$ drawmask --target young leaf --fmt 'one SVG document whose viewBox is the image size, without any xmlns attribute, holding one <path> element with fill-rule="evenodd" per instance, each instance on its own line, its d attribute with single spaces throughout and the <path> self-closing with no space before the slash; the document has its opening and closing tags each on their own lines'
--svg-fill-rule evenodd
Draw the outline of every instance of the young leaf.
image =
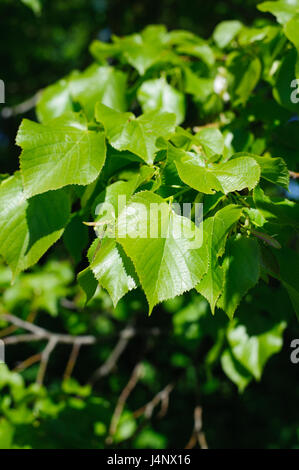
<svg viewBox="0 0 299 470">
<path fill-rule="evenodd" d="M 145 81 L 138 90 L 137 97 L 142 107 L 143 112 L 154 111 L 158 111 L 174 113 L 176 116 L 176 124 L 179 124 L 185 120 L 185 99 L 183 94 L 168 84 L 164 78 L 160 79 L 156 79 Z"/>
<path fill-rule="evenodd" d="M 104 134 L 88 130 L 87 123 L 81 115 L 68 114 L 54 120 L 45 125 L 37 123 L 24 119 L 19 129 L 16 142 L 23 150 L 20 157 L 20 165 L 25 194 L 28 197 L 71 184 L 87 185 L 97 178 L 102 168 L 105 160 L 106 152 L 105 138 Z"/>
<path fill-rule="evenodd" d="M 241 22 L 236 20 L 231 20 L 229 21 L 224 21 L 218 24 L 215 29 L 213 33 L 213 38 L 218 47 L 222 49 L 228 46 L 229 44 L 240 31 L 241 30 L 243 26 Z"/>
<path fill-rule="evenodd" d="M 37 114 L 40 121 L 45 123 L 63 114 L 68 111 L 73 111 L 75 102 L 81 105 L 89 119 L 93 119 L 95 104 L 99 101 L 110 107 L 119 111 L 126 111 L 126 85 L 127 78 L 126 74 L 111 67 L 94 64 L 81 73 L 76 71 L 64 79 L 46 88 L 43 92 L 37 106 Z"/>
<path fill-rule="evenodd" d="M 236 359 L 233 355 L 230 349 L 228 347 L 223 353 L 221 357 L 221 365 L 223 370 L 230 380 L 236 384 L 238 388 L 239 392 L 243 392 L 247 386 L 251 381 L 253 377 L 251 373 L 238 361 Z"/>
<path fill-rule="evenodd" d="M 0 253 L 9 265 L 15 275 L 36 263 L 52 244 L 56 242 L 62 234 L 70 216 L 70 201 L 69 197 L 64 190 L 52 191 L 45 194 L 36 196 L 27 201 L 22 188 L 20 173 L 16 173 L 15 175 L 3 181 L 0 186 L 0 223 L 1 227 L 0 236 Z"/>
<path fill-rule="evenodd" d="M 254 159 L 259 165 L 261 169 L 261 178 L 265 178 L 264 179 L 288 189 L 289 183 L 289 172 L 287 166 L 285 162 L 282 158 L 278 157 L 274 158 L 266 156 L 258 156 L 250 153 L 244 152 L 240 152 L 233 155 L 232 159 L 246 156 Z"/>
<path fill-rule="evenodd" d="M 96 279 L 103 288 L 107 290 L 113 302 L 114 306 L 116 306 L 119 300 L 129 291 L 137 287 L 138 281 L 131 262 L 127 257 L 118 243 L 113 238 L 105 238 L 100 242 L 100 247 L 96 252 L 92 261 L 90 267 Z"/>
<path fill-rule="evenodd" d="M 149 164 L 153 163 L 155 154 L 158 149 L 156 145 L 156 141 L 158 137 L 168 138 L 174 132 L 176 115 L 168 113 L 161 113 L 154 111 L 146 113 L 137 118 L 131 113 L 119 113 L 102 104 L 98 103 L 96 107 L 96 111 L 95 115 L 98 122 L 101 122 L 104 126 L 106 133 L 111 145 L 118 150 L 128 150 L 137 155 Z"/>
<path fill-rule="evenodd" d="M 207 271 L 208 261 L 206 243 L 202 243 L 201 231 L 190 220 L 174 213 L 171 208 L 161 197 L 148 191 L 144 191 L 133 196 L 130 202 L 119 216 L 117 224 L 117 239 L 133 262 L 142 287 L 148 300 L 150 313 L 155 305 L 164 300 L 177 296 L 193 288 Z"/>
<path fill-rule="evenodd" d="M 254 335 L 250 334 L 246 326 L 242 324 L 238 324 L 229 328 L 227 336 L 233 356 L 258 380 L 260 380 L 264 367 L 269 358 L 280 350 L 283 344 L 283 332 L 286 327 L 286 322 L 281 322 L 276 324 L 265 324 L 263 330 L 262 330 Z"/>
<path fill-rule="evenodd" d="M 183 182 L 202 193 L 208 194 L 212 194 L 216 191 L 220 191 L 226 194 L 235 191 L 239 191 L 245 188 L 252 189 L 257 185 L 260 177 L 260 168 L 254 159 L 247 157 L 242 157 L 223 163 L 206 165 L 203 159 L 197 154 L 185 151 L 169 146 L 168 153 L 170 160 L 174 160 L 180 177 Z"/>
<path fill-rule="evenodd" d="M 98 286 L 98 283 L 90 267 L 88 267 L 79 273 L 77 277 L 78 282 L 85 294 L 85 305 L 91 300 L 95 293 Z"/>
<path fill-rule="evenodd" d="M 283 24 L 289 21 L 299 10 L 299 0 L 279 0 L 277 1 L 266 1 L 258 5 L 258 9 L 263 12 L 268 12 L 273 14 L 277 19 L 279 23 Z"/>
<path fill-rule="evenodd" d="M 285 34 L 290 41 L 294 44 L 298 51 L 299 51 L 299 37 L 298 33 L 299 23 L 299 1 L 298 4 L 298 13 L 292 18 L 288 21 L 284 27 L 284 30 Z"/>
<path fill-rule="evenodd" d="M 164 26 L 155 25 L 149 26 L 143 30 L 141 34 L 134 34 L 121 39 L 115 38 L 114 39 L 117 45 L 127 61 L 131 65 L 138 71 L 140 75 L 144 75 L 146 70 L 163 58 L 163 54 L 168 37 L 166 29 Z"/>
<path fill-rule="evenodd" d="M 215 216 L 207 219 L 204 223 L 204 238 L 207 244 L 209 261 L 209 267 L 207 273 L 196 287 L 196 290 L 204 296 L 209 301 L 212 312 L 214 315 L 215 306 L 219 297 L 222 292 L 224 284 L 224 272 L 222 267 L 219 263 L 219 258 L 223 255 L 228 234 L 230 230 L 239 219 L 242 213 L 242 208 L 235 205 L 229 205 L 218 211 Z"/>
<path fill-rule="evenodd" d="M 201 130 L 195 135 L 194 140 L 196 142 L 203 146 L 203 148 L 208 158 L 215 156 L 213 155 L 218 155 L 222 154 L 224 147 L 224 139 L 219 129 L 213 128 L 206 128 Z"/>
</svg>

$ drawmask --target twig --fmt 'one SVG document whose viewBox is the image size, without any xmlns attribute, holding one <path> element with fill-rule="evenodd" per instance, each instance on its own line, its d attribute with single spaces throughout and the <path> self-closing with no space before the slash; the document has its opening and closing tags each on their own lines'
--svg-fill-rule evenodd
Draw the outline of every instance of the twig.
<svg viewBox="0 0 299 470">
<path fill-rule="evenodd" d="M 0 317 L 8 321 L 18 327 L 31 332 L 33 334 L 29 334 L 17 335 L 8 337 L 3 340 L 5 344 L 17 344 L 22 342 L 35 341 L 46 339 L 50 340 L 54 335 L 58 343 L 87 345 L 95 344 L 97 340 L 95 336 L 90 335 L 82 336 L 75 336 L 64 334 L 59 334 L 53 333 L 27 321 L 25 321 L 13 315 L 8 313 L 0 314 Z"/>
<path fill-rule="evenodd" d="M 169 396 L 173 389 L 174 389 L 175 383 L 170 383 L 159 392 L 159 393 L 155 395 L 151 401 L 134 412 L 133 415 L 136 419 L 142 415 L 146 418 L 141 422 L 131 437 L 122 442 L 123 444 L 136 438 L 152 417 L 153 412 L 155 407 L 161 402 L 161 409 L 157 416 L 160 419 L 164 417 L 166 412 L 167 412 L 169 400 Z"/>
<path fill-rule="evenodd" d="M 37 377 L 37 381 L 36 379 L 37 384 L 42 385 L 44 380 L 44 378 L 49 360 L 51 354 L 56 346 L 58 341 L 57 337 L 53 335 L 50 339 L 46 347 L 42 353 L 41 358 L 41 362 Z"/>
<path fill-rule="evenodd" d="M 18 330 L 18 326 L 12 325 L 0 331 L 0 338 L 5 337 L 13 333 Z M 26 321 L 33 323 L 34 319 L 36 318 L 37 312 L 34 311 L 34 312 L 29 313 L 29 314 Z"/>
<path fill-rule="evenodd" d="M 200 406 L 196 406 L 194 410 L 194 428 L 191 436 L 186 446 L 185 445 L 185 449 L 190 449 L 194 448 L 197 443 L 198 443 L 201 449 L 208 449 L 208 447 L 205 435 L 202 430 L 202 409 Z"/>
<path fill-rule="evenodd" d="M 81 345 L 82 344 L 78 343 L 75 342 L 72 349 L 63 377 L 65 381 L 66 380 L 71 377 L 72 373 L 76 363 L 79 353 Z"/>
<path fill-rule="evenodd" d="M 90 384 L 93 385 L 101 378 L 109 374 L 116 364 L 119 358 L 122 354 L 126 348 L 131 338 L 135 335 L 136 331 L 133 327 L 127 327 L 121 332 L 120 337 L 116 345 L 108 358 L 105 363 L 94 372 L 89 381 Z"/>
<path fill-rule="evenodd" d="M 20 372 L 24 370 L 37 362 L 39 362 L 41 359 L 42 354 L 40 353 L 33 355 L 19 364 L 15 367 L 14 371 Z"/>
<path fill-rule="evenodd" d="M 209 128 L 218 128 L 220 127 L 220 123 L 216 122 L 212 123 L 208 123 L 204 125 L 200 126 L 197 126 L 193 127 L 193 131 L 197 133 L 204 129 Z"/>
<path fill-rule="evenodd" d="M 298 179 L 299 178 L 299 174 L 298 172 L 290 171 L 289 172 L 290 177 L 294 179 Z"/>
<path fill-rule="evenodd" d="M 116 407 L 112 416 L 111 422 L 109 430 L 109 434 L 105 442 L 109 445 L 112 444 L 114 435 L 116 431 L 118 423 L 126 402 L 133 389 L 134 389 L 138 381 L 142 374 L 142 363 L 138 363 L 134 368 L 130 378 L 127 384 L 121 393 L 118 400 Z"/>
<path fill-rule="evenodd" d="M 37 93 L 27 100 L 15 106 L 11 107 L 4 107 L 1 113 L 1 116 L 5 119 L 9 118 L 15 115 L 23 114 L 29 111 L 35 107 L 40 97 L 42 91 L 38 91 Z"/>
<path fill-rule="evenodd" d="M 154 396 L 152 400 L 145 405 L 134 412 L 134 417 L 136 418 L 144 414 L 144 416 L 148 419 L 150 419 L 153 413 L 155 407 L 161 402 L 161 410 L 158 416 L 162 418 L 165 414 L 165 407 L 167 412 L 166 404 L 168 408 L 169 398 L 169 396 L 172 391 L 174 387 L 174 383 L 170 383 L 165 387 L 158 393 Z"/>
</svg>

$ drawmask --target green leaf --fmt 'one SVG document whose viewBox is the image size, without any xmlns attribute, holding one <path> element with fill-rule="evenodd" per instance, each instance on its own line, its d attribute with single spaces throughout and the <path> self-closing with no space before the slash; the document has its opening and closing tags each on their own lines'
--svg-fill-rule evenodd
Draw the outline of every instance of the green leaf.
<svg viewBox="0 0 299 470">
<path fill-rule="evenodd" d="M 35 15 L 39 16 L 41 14 L 42 8 L 41 0 L 21 0 L 21 2 L 31 9 L 35 14 Z"/>
<path fill-rule="evenodd" d="M 299 0 L 279 0 L 277 1 L 267 1 L 262 3 L 258 5 L 258 9 L 263 12 L 268 12 L 273 14 L 276 18 L 279 23 L 283 24 L 289 21 L 299 10 Z"/>
<path fill-rule="evenodd" d="M 68 86 L 68 78 L 60 80 L 52 85 L 49 86 L 43 90 L 36 107 L 37 116 L 40 122 L 46 122 L 58 117 L 67 112 L 70 112 L 74 110 L 72 100 Z"/>
<path fill-rule="evenodd" d="M 20 173 L 16 173 L 15 175 L 3 181 L 0 186 L 0 223 L 1 227 L 0 238 L 0 253 L 9 265 L 15 275 L 36 263 L 52 244 L 56 242 L 62 234 L 70 216 L 70 200 L 68 195 L 62 190 L 49 192 L 45 194 L 36 196 L 31 199 L 27 200 L 22 188 Z"/>
<path fill-rule="evenodd" d="M 144 75 L 147 69 L 156 63 L 163 59 L 163 51 L 167 42 L 168 36 L 166 29 L 164 26 L 155 25 L 146 27 L 141 34 L 134 34 L 121 39 L 114 38 L 114 40 L 128 62 L 131 65 L 138 71 L 140 75 Z"/>
<path fill-rule="evenodd" d="M 179 46 L 177 50 L 178 53 L 186 55 L 193 56 L 200 59 L 210 67 L 214 65 L 215 61 L 214 53 L 211 47 L 203 40 L 199 38 L 194 39 L 196 40 L 191 41 L 187 41 Z"/>
<path fill-rule="evenodd" d="M 158 111 L 174 113 L 176 116 L 176 124 L 179 124 L 185 120 L 185 99 L 183 94 L 168 84 L 164 78 L 160 79 L 156 79 L 145 81 L 138 90 L 137 97 L 142 107 L 143 112 L 154 111 Z"/>
<path fill-rule="evenodd" d="M 98 101 L 118 111 L 126 111 L 126 98 L 127 78 L 126 74 L 111 67 L 107 66 L 100 66 L 93 64 L 82 72 L 75 71 L 68 77 L 50 86 L 44 90 L 37 106 L 37 114 L 40 121 L 45 123 L 65 113 L 65 112 L 74 110 L 75 103 L 79 103 L 84 110 L 88 118 L 92 119 L 94 114 L 95 104 Z"/>
<path fill-rule="evenodd" d="M 93 64 L 83 72 L 76 75 L 73 74 L 69 85 L 70 93 L 72 97 L 73 101 L 80 103 L 89 118 L 93 118 L 96 102 L 98 101 L 118 111 L 125 111 L 127 106 L 126 100 L 127 78 L 126 74 L 113 68 L 107 66 L 103 67 Z"/>
<path fill-rule="evenodd" d="M 128 150 L 137 155 L 147 163 L 152 164 L 157 150 L 156 141 L 158 137 L 168 138 L 174 132 L 176 115 L 168 113 L 161 113 L 154 111 L 146 113 L 137 118 L 131 113 L 119 113 L 102 104 L 98 103 L 96 107 L 96 119 L 103 124 L 108 138 L 111 145 L 118 150 Z"/>
<path fill-rule="evenodd" d="M 77 277 L 78 282 L 85 294 L 85 305 L 91 300 L 95 293 L 98 286 L 98 283 L 90 267 L 88 267 L 79 273 Z"/>
<path fill-rule="evenodd" d="M 214 156 L 214 155 L 218 155 L 222 154 L 224 147 L 224 139 L 219 129 L 213 128 L 207 128 L 200 130 L 195 136 L 193 140 L 203 146 L 204 151 L 207 157 L 210 158 Z"/>
<path fill-rule="evenodd" d="M 7 420 L 5 418 L 1 418 L 0 423 L 0 449 L 4 450 L 6 449 L 7 450 L 12 448 L 14 433 L 15 435 L 15 429 L 13 425 Z"/>
<path fill-rule="evenodd" d="M 230 76 L 230 81 L 229 92 L 232 97 L 234 106 L 243 105 L 247 102 L 260 79 L 262 70 L 262 66 L 258 57 L 250 55 L 240 51 L 236 51 L 229 55 L 227 62 L 227 66 Z"/>
<path fill-rule="evenodd" d="M 118 44 L 103 42 L 98 40 L 94 40 L 91 44 L 89 48 L 90 52 L 95 59 L 102 63 L 104 61 L 108 58 L 110 58 L 114 57 L 120 53 L 121 52 L 120 48 Z"/>
<path fill-rule="evenodd" d="M 238 388 L 239 392 L 243 392 L 252 379 L 252 374 L 244 367 L 243 367 L 241 363 L 236 360 L 232 353 L 230 349 L 226 349 L 223 353 L 221 357 L 221 365 L 223 370 L 230 380 L 236 384 Z"/>
<path fill-rule="evenodd" d="M 109 294 L 115 307 L 120 299 L 128 292 L 137 287 L 138 281 L 131 262 L 123 251 L 122 247 L 112 238 L 105 238 L 100 242 L 100 247 L 98 248 L 90 265 L 90 267 L 95 277 L 99 283 Z"/>
<path fill-rule="evenodd" d="M 256 207 L 261 213 L 264 217 L 268 221 L 274 224 L 294 226 L 294 227 L 299 228 L 299 208 L 298 204 L 293 201 L 287 199 L 279 198 L 271 198 L 265 195 L 263 191 L 260 187 L 256 187 L 253 193 L 253 199 Z"/>
<path fill-rule="evenodd" d="M 260 167 L 253 158 L 247 157 L 242 157 L 223 163 L 206 165 L 204 159 L 197 154 L 177 149 L 169 145 L 168 155 L 170 159 L 175 161 L 179 176 L 184 183 L 201 192 L 207 194 L 212 194 L 216 191 L 220 191 L 226 194 L 235 191 L 239 191 L 246 188 L 253 189 L 258 183 L 260 176 Z"/>
<path fill-rule="evenodd" d="M 240 324 L 236 324 L 229 329 L 227 335 L 231 350 L 234 357 L 258 380 L 260 380 L 265 364 L 272 355 L 280 351 L 283 344 L 283 332 L 286 327 L 286 322 L 281 322 L 273 325 L 272 323 L 268 325 L 267 323 L 254 334 L 250 334 L 246 325 Z"/>
<path fill-rule="evenodd" d="M 250 153 L 244 152 L 240 152 L 233 155 L 232 159 L 247 156 L 253 158 L 259 165 L 261 169 L 261 178 L 288 189 L 289 185 L 289 172 L 287 166 L 285 162 L 282 158 L 278 157 L 274 158 L 266 156 L 258 156 Z"/>
<path fill-rule="evenodd" d="M 258 242 L 253 239 L 242 237 L 229 239 L 225 256 L 222 266 L 224 273 L 224 287 L 220 298 L 218 301 L 217 306 L 223 309 L 228 316 L 232 318 L 242 299 L 249 290 L 257 284 L 260 274 L 259 249 Z"/>
<path fill-rule="evenodd" d="M 45 125 L 37 123 L 24 119 L 19 129 L 16 142 L 23 150 L 20 157 L 20 163 L 25 195 L 31 196 L 72 184 L 86 185 L 92 182 L 99 174 L 105 161 L 106 149 L 104 134 L 88 130 L 87 123 L 82 116 L 70 114 L 54 120 Z"/>
<path fill-rule="evenodd" d="M 142 287 L 148 300 L 150 313 L 156 304 L 165 300 L 181 294 L 195 287 L 206 272 L 208 267 L 208 260 L 206 243 L 202 243 L 201 231 L 190 220 L 174 213 L 171 208 L 161 197 L 145 190 L 133 196 L 130 202 L 119 216 L 117 224 L 117 239 L 133 262 Z"/>
<path fill-rule="evenodd" d="M 222 49 L 228 46 L 229 44 L 241 30 L 243 26 L 241 22 L 236 20 L 231 20 L 227 21 L 224 21 L 218 24 L 215 29 L 213 33 L 213 38 L 218 47 Z"/>
<path fill-rule="evenodd" d="M 284 27 L 284 30 L 285 34 L 290 41 L 294 44 L 298 51 L 299 49 L 299 36 L 298 32 L 299 24 L 299 1 L 298 3 L 298 12 L 293 18 L 288 21 Z"/>
<path fill-rule="evenodd" d="M 220 210 L 212 217 L 205 220 L 203 229 L 208 251 L 209 263 L 209 267 L 207 273 L 196 287 L 196 290 L 204 296 L 209 301 L 212 312 L 214 315 L 215 306 L 224 286 L 224 272 L 222 267 L 219 263 L 219 258 L 223 255 L 225 248 L 227 237 L 230 230 L 239 219 L 242 213 L 242 208 L 235 205 L 229 205 Z"/>
<path fill-rule="evenodd" d="M 185 71 L 185 92 L 192 94 L 195 98 L 201 102 L 203 102 L 213 93 L 214 89 L 214 79 L 210 78 L 202 77 L 198 76 L 188 68 Z"/>
</svg>

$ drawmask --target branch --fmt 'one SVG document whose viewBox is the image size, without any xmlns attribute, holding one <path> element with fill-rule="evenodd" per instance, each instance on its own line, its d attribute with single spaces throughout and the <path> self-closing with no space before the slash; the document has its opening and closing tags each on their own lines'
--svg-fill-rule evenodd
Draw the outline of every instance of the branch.
<svg viewBox="0 0 299 470">
<path fill-rule="evenodd" d="M 89 381 L 90 384 L 93 385 L 101 378 L 109 374 L 116 364 L 119 358 L 122 354 L 126 348 L 131 338 L 136 335 L 136 330 L 132 327 L 127 327 L 120 333 L 120 337 L 116 345 L 112 351 L 110 355 L 104 364 L 94 372 Z"/>
<path fill-rule="evenodd" d="M 38 353 L 32 356 L 20 363 L 15 367 L 14 371 L 19 372 L 23 371 L 24 370 L 37 362 L 39 362 L 41 359 L 42 354 L 40 353 Z"/>
<path fill-rule="evenodd" d="M 152 400 L 145 405 L 134 412 L 134 417 L 138 417 L 144 414 L 144 415 L 147 419 L 151 418 L 155 407 L 161 402 L 161 409 L 158 416 L 162 418 L 165 414 L 167 410 L 169 401 L 169 396 L 172 391 L 174 387 L 174 383 L 170 383 L 157 394 L 154 396 Z"/>
<path fill-rule="evenodd" d="M 139 362 L 134 368 L 130 378 L 127 384 L 121 393 L 118 400 L 116 407 L 112 416 L 111 422 L 109 430 L 109 434 L 106 440 L 106 444 L 110 445 L 113 441 L 113 437 L 117 429 L 118 423 L 126 402 L 133 389 L 134 389 L 138 381 L 141 376 L 143 371 L 142 367 L 142 363 Z"/>
<path fill-rule="evenodd" d="M 97 340 L 95 336 L 90 335 L 82 336 L 75 336 L 64 334 L 59 334 L 53 333 L 27 321 L 25 321 L 13 315 L 8 313 L 0 314 L 0 317 L 15 325 L 16 326 L 32 333 L 33 334 L 27 334 L 12 336 L 8 337 L 3 340 L 5 344 L 17 344 L 22 342 L 37 341 L 45 339 L 51 340 L 53 336 L 57 339 L 57 343 L 72 344 L 88 345 L 95 344 Z"/>
<path fill-rule="evenodd" d="M 202 409 L 200 406 L 196 406 L 194 410 L 194 428 L 191 436 L 190 439 L 185 447 L 185 449 L 191 449 L 195 447 L 196 443 L 198 443 L 201 449 L 208 449 L 208 447 L 205 435 L 202 430 Z"/>
<path fill-rule="evenodd" d="M 299 174 L 298 172 L 290 171 L 289 172 L 289 176 L 294 179 L 298 179 L 299 178 Z"/>
<path fill-rule="evenodd" d="M 56 346 L 58 341 L 57 337 L 53 335 L 50 339 L 46 347 L 42 353 L 41 358 L 41 362 L 37 377 L 37 381 L 36 379 L 37 384 L 42 385 L 49 360 L 51 354 Z"/>
<path fill-rule="evenodd" d="M 63 379 L 66 380 L 71 377 L 72 373 L 76 363 L 79 353 L 81 345 L 80 343 L 74 343 L 68 362 L 64 373 Z"/>
<path fill-rule="evenodd" d="M 15 115 L 23 114 L 29 111 L 35 107 L 40 97 L 42 91 L 38 91 L 37 93 L 27 100 L 15 106 L 11 107 L 4 107 L 1 113 L 2 118 L 6 119 L 11 117 Z"/>
</svg>

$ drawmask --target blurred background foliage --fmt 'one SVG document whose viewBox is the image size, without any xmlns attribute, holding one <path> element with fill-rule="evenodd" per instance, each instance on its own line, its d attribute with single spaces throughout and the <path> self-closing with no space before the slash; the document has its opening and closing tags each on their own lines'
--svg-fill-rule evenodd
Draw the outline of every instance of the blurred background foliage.
<svg viewBox="0 0 299 470">
<path fill-rule="evenodd" d="M 179 0 L 165 0 L 158 2 L 134 0 L 129 2 L 118 0 L 34 0 L 0 0 L 0 12 L 2 21 L 0 36 L 1 79 L 6 83 L 6 105 L 10 107 L 29 99 L 39 90 L 67 74 L 74 69 L 82 69 L 93 61 L 87 49 L 93 39 L 108 41 L 112 34 L 121 35 L 130 34 L 140 30 L 148 24 L 164 24 L 171 29 L 188 29 L 206 38 L 211 34 L 216 24 L 225 19 L 239 18 L 249 25 L 255 17 L 257 0 L 237 0 L 208 2 L 187 0 L 183 3 Z M 22 115 L 0 120 L 0 160 L 2 172 L 13 172 L 17 167 L 17 150 L 13 143 Z M 31 118 L 33 113 L 27 113 L 26 117 Z"/>
<path fill-rule="evenodd" d="M 69 359 L 70 345 L 60 345 L 55 350 L 47 371 L 45 387 L 39 388 L 33 383 L 39 367 L 37 362 L 28 367 L 21 361 L 41 353 L 41 342 L 6 347 L 8 367 L 0 364 L 0 448 L 19 447 L 48 448 L 101 448 L 109 446 L 130 448 L 183 448 L 189 440 L 194 424 L 194 409 L 199 405 L 203 411 L 203 425 L 207 442 L 210 448 L 298 448 L 299 434 L 297 399 L 299 390 L 298 367 L 290 362 L 290 341 L 299 335 L 299 330 L 288 296 L 274 282 L 270 291 L 258 286 L 247 295 L 238 321 L 247 326 L 253 312 L 263 318 L 264 323 L 254 328 L 261 336 L 269 318 L 287 321 L 288 327 L 284 333 L 284 346 L 279 355 L 274 355 L 266 366 L 261 381 L 252 381 L 243 393 L 224 374 L 219 359 L 229 338 L 228 321 L 219 310 L 212 321 L 207 321 L 208 307 L 204 299 L 192 293 L 161 305 L 149 319 L 144 312 L 144 298 L 141 292 L 130 294 L 114 310 L 107 295 L 101 290 L 85 309 L 83 295 L 75 281 L 72 265 L 65 251 L 56 245 L 38 267 L 20 276 L 12 287 L 9 269 L 0 265 L 1 309 L 28 320 L 33 313 L 39 324 L 48 330 L 76 335 L 91 334 L 101 337 L 101 345 L 82 347 L 73 378 L 64 370 Z M 2 20 L 0 50 L 2 68 L 0 77 L 6 85 L 6 107 L 10 108 L 31 98 L 39 90 L 65 75 L 75 68 L 82 69 L 92 61 L 87 48 L 93 39 L 108 41 L 112 34 L 123 35 L 138 31 L 148 24 L 164 24 L 171 29 L 188 29 L 205 38 L 210 36 L 216 24 L 226 19 L 238 19 L 249 25 L 259 16 L 255 0 L 205 1 L 173 0 L 153 1 L 87 0 L 0 0 L 0 12 Z M 13 142 L 23 114 L 3 115 L 3 106 L 0 124 L 0 157 L 1 173 L 14 171 L 18 165 L 18 151 Z M 109 358 L 121 332 L 132 319 L 137 333 L 130 341 L 125 351 L 109 375 L 96 382 L 93 387 L 86 384 L 98 366 Z M 107 441 L 111 417 L 121 393 L 130 378 L 137 361 L 141 363 L 139 382 L 127 400 L 112 442 Z M 168 384 L 173 385 L 168 409 L 156 412 L 148 419 L 140 409 Z M 241 390 L 245 387 L 243 374 L 233 380 Z M 29 109 L 25 117 L 35 118 L 34 109 Z M 144 329 L 159 333 L 143 335 Z M 6 329 L 9 324 L 2 322 L 1 327 Z"/>
</svg>

